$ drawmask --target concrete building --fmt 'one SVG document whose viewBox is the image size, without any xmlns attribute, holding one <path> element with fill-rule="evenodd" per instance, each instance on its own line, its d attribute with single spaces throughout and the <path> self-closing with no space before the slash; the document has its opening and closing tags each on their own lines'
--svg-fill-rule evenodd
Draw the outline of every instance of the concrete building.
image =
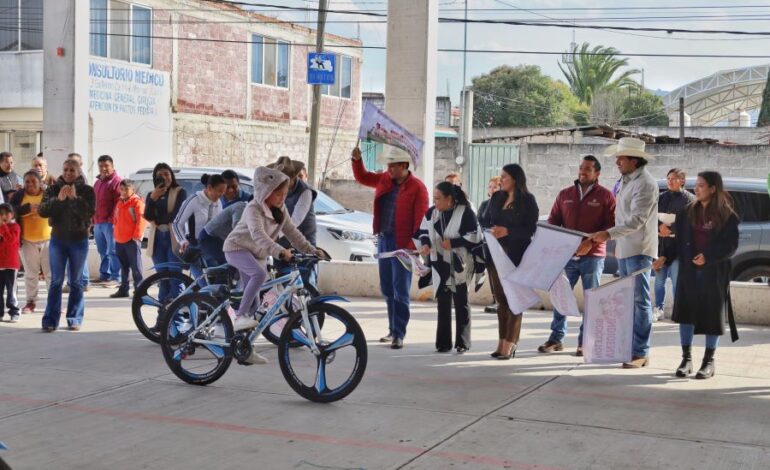
<svg viewBox="0 0 770 470">
<path fill-rule="evenodd" d="M 438 96 L 436 99 L 436 110 L 435 123 L 436 127 L 441 127 L 446 128 L 453 127 L 457 127 L 457 119 L 453 119 L 453 109 L 450 98 L 446 96 Z M 378 92 L 364 92 L 362 95 L 362 105 L 364 105 L 368 102 L 372 103 L 379 109 L 385 109 L 385 94 Z"/>
<path fill-rule="evenodd" d="M 306 83 L 307 53 L 315 48 L 315 30 L 231 6 L 203 0 L 144 0 L 140 3 L 114 0 L 19 0 L 2 15 L 19 15 L 18 30 L 0 32 L 0 145 L 14 152 L 20 168 L 26 168 L 34 154 L 42 150 L 56 168 L 69 151 L 80 152 L 85 158 L 87 171 L 92 177 L 100 154 L 112 154 L 122 175 L 164 160 L 178 166 L 256 166 L 284 155 L 307 160 L 312 89 Z M 360 82 L 362 59 L 359 41 L 326 34 L 327 51 L 337 53 L 336 84 L 324 88 L 318 162 L 320 170 L 345 158 L 355 144 L 361 106 Z M 338 166 L 338 171 L 349 171 L 348 166 Z"/>
</svg>

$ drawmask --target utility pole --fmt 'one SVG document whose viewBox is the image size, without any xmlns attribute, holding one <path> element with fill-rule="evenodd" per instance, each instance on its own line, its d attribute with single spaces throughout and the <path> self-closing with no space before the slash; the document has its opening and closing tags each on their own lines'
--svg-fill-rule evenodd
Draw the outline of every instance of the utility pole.
<svg viewBox="0 0 770 470">
<path fill-rule="evenodd" d="M 685 144 L 684 118 L 685 111 L 684 110 L 684 97 L 679 97 L 679 123 L 680 145 L 684 146 Z"/>
<path fill-rule="evenodd" d="M 316 181 L 315 177 L 316 171 L 316 159 L 320 119 L 321 97 L 321 85 L 313 85 L 313 99 L 311 115 L 309 151 L 307 170 L 308 170 L 308 178 L 312 186 L 316 186 Z M 316 52 L 323 53 L 324 45 L 324 39 L 328 0 L 320 0 L 317 22 Z"/>
<path fill-rule="evenodd" d="M 464 143 L 466 139 L 465 135 L 466 121 L 468 119 L 466 116 L 466 109 L 467 107 L 465 102 L 466 94 L 466 80 L 467 58 L 467 43 L 468 11 L 468 0 L 465 0 L 464 5 L 464 23 L 463 58 L 463 65 L 462 84 L 460 88 L 460 104 L 461 118 L 459 131 L 460 151 L 464 167 L 468 157 Z M 451 106 L 450 108 L 450 116 L 451 114 Z M 450 118 L 450 125 L 451 123 L 451 116 Z M 472 122 L 470 127 L 472 128 Z"/>
</svg>

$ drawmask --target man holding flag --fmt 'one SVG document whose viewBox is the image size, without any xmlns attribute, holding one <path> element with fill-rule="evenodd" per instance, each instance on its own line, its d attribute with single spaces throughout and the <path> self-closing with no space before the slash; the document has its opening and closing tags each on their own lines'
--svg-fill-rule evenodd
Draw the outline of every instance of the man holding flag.
<svg viewBox="0 0 770 470">
<path fill-rule="evenodd" d="M 425 185 L 408 170 L 412 158 L 404 151 L 394 146 L 388 146 L 380 158 L 380 162 L 387 165 L 387 171 L 377 173 L 366 171 L 360 150 L 357 146 L 352 152 L 352 167 L 355 178 L 359 183 L 375 189 L 373 232 L 378 236 L 378 253 L 387 252 L 399 249 L 415 249 L 412 238 L 419 228 L 423 217 L 428 209 L 428 194 Z M 388 335 L 380 339 L 381 342 L 390 342 L 393 349 L 402 349 L 407 325 L 410 317 L 409 304 L 409 292 L 413 275 L 395 256 L 378 260 L 381 291 L 387 302 L 389 329 Z"/>
</svg>

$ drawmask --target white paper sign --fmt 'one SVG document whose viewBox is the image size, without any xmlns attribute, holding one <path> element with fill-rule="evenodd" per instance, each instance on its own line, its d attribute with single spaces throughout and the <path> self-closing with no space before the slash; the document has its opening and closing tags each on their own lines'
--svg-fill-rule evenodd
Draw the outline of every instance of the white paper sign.
<svg viewBox="0 0 770 470">
<path fill-rule="evenodd" d="M 504 251 L 495 237 L 486 230 L 484 234 L 490 254 L 491 258 L 494 262 L 494 267 L 498 274 L 507 301 L 510 309 L 514 314 L 519 314 L 526 310 L 541 302 L 540 296 L 531 288 L 517 284 L 509 280 L 510 276 L 517 268 Z"/>
<path fill-rule="evenodd" d="M 596 288 L 585 291 L 584 339 L 583 344 L 584 359 L 586 363 L 617 363 L 630 361 L 632 357 L 633 323 L 634 315 L 634 290 L 636 275 L 630 275 Z"/>
<path fill-rule="evenodd" d="M 548 291 L 560 275 L 580 244 L 584 234 L 559 228 L 546 224 L 538 224 L 534 237 L 524 254 L 521 262 L 510 276 L 510 280 L 521 285 Z"/>
<path fill-rule="evenodd" d="M 411 250 L 399 249 L 394 251 L 380 253 L 374 256 L 377 259 L 381 259 L 393 257 L 399 260 L 404 267 L 405 268 L 421 277 L 425 276 L 430 273 L 430 269 L 423 262 L 421 257 Z"/>
<path fill-rule="evenodd" d="M 572 316 L 581 316 L 573 289 L 565 275 L 561 274 L 553 284 L 549 292 L 551 301 L 553 308 L 563 315 Z"/>
</svg>

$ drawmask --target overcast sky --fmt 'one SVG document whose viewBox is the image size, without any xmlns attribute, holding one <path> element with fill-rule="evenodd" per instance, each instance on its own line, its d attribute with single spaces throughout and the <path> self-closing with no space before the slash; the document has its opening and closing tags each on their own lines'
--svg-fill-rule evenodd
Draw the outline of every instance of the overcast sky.
<svg viewBox="0 0 770 470">
<path fill-rule="evenodd" d="M 543 20 L 589 24 L 757 31 L 770 31 L 770 6 L 757 8 L 770 2 L 753 0 L 641 0 L 637 2 L 621 2 L 606 0 L 468 0 L 469 18 Z M 770 37 L 761 38 L 723 35 L 614 32 L 576 29 L 574 38 L 578 44 L 585 42 L 610 46 L 627 53 L 763 54 L 770 55 Z M 568 49 L 573 37 L 573 29 L 524 26 L 492 25 L 468 25 L 468 49 L 504 50 L 563 51 Z M 666 58 L 630 57 L 629 65 L 643 70 L 646 88 L 670 90 L 721 70 L 770 63 L 770 59 Z M 555 55 L 481 54 L 467 53 L 467 81 L 500 65 L 535 64 L 545 73 L 553 78 L 564 79 L 556 63 L 561 58 Z M 448 89 L 453 102 L 457 103 L 462 82 L 463 53 L 439 52 L 438 62 L 437 95 L 446 95 Z M 362 83 L 363 91 L 384 91 L 385 51 L 365 50 Z M 439 24 L 439 48 L 463 48 L 463 24 Z M 386 13 L 387 2 L 374 0 L 331 0 L 330 9 L 366 10 Z M 386 46 L 386 23 L 360 23 L 361 38 L 365 45 Z M 356 24 L 334 23 L 333 20 L 349 20 L 378 21 L 371 17 L 330 14 L 327 31 L 354 38 L 358 30 Z M 567 11 L 541 10 L 547 8 L 630 7 L 682 7 L 703 6 L 716 7 L 707 9 L 671 9 Z M 462 18 L 465 0 L 439 0 L 439 17 Z M 284 19 L 314 21 L 314 13 L 280 14 Z M 278 3 L 287 5 L 317 7 L 317 0 L 288 0 Z M 640 16 L 650 17 L 675 16 L 681 18 L 671 19 L 640 20 Z M 755 8 L 738 8 L 734 5 L 751 6 Z M 603 20 L 597 23 L 596 18 L 616 18 Z M 484 12 L 480 9 L 497 9 Z"/>
</svg>

